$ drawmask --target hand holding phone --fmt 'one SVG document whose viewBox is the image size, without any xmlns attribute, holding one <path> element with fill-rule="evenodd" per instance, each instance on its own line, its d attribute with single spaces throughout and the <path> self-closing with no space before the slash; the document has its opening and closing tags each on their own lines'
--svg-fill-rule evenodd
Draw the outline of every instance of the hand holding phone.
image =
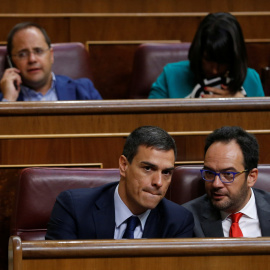
<svg viewBox="0 0 270 270">
<path fill-rule="evenodd" d="M 7 60 L 9 68 L 13 68 L 12 62 L 10 57 L 11 56 L 7 55 Z"/>
<path fill-rule="evenodd" d="M 9 68 L 13 68 L 13 65 L 11 59 L 9 55 L 7 55 L 7 60 Z M 17 87 L 16 81 L 14 81 L 14 85 L 16 89 L 17 91 L 18 89 L 18 85 Z"/>
<path fill-rule="evenodd" d="M 9 66 L 5 71 L 2 78 L 1 79 L 1 91 L 3 95 L 3 99 L 5 100 L 12 101 L 16 101 L 19 95 L 20 90 L 20 86 L 22 82 L 22 80 L 20 74 L 20 70 L 12 66 L 12 62 L 10 58 L 11 57 L 7 57 L 7 62 Z"/>
</svg>

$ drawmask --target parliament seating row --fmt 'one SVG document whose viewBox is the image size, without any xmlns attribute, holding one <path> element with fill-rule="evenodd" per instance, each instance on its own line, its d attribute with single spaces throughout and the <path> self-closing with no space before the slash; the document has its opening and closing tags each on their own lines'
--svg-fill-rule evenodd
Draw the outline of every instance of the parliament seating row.
<svg viewBox="0 0 270 270">
<path fill-rule="evenodd" d="M 15 206 L 13 212 L 11 223 L 11 230 L 10 234 L 13 236 L 19 236 L 23 241 L 40 240 L 44 240 L 48 221 L 56 198 L 60 192 L 68 189 L 94 187 L 102 185 L 111 182 L 118 181 L 120 177 L 118 169 L 90 169 L 52 168 L 27 168 L 22 171 L 18 182 L 17 193 L 15 199 Z M 172 182 L 165 197 L 179 204 L 182 204 L 204 194 L 204 183 L 200 175 L 200 170 L 203 165 L 188 165 L 176 167 L 172 178 Z M 254 187 L 270 191 L 270 183 L 269 179 L 270 169 L 270 165 L 259 165 L 259 178 Z"/>
<path fill-rule="evenodd" d="M 108 76 L 104 76 L 104 69 L 102 65 L 98 69 L 94 67 L 99 63 L 102 55 L 96 56 L 92 55 L 91 45 L 89 45 L 90 56 L 82 43 L 60 43 L 52 44 L 54 51 L 54 59 L 53 70 L 56 74 L 65 75 L 75 79 L 82 77 L 90 78 L 94 83 L 104 99 L 111 98 L 117 99 L 128 98 L 136 99 L 143 98 L 147 98 L 152 84 L 161 72 L 163 68 L 167 63 L 180 61 L 188 59 L 188 51 L 191 43 L 182 43 L 156 43 L 138 44 L 134 47 L 133 57 L 126 57 L 126 55 L 121 55 L 121 49 L 116 56 L 114 60 L 124 63 L 118 67 L 122 70 L 112 70 L 119 65 L 112 64 L 107 68 L 107 72 L 113 76 L 118 76 L 117 79 L 111 77 L 108 82 Z M 256 70 L 260 74 L 266 97 L 270 95 L 270 43 L 264 43 L 260 42 L 256 43 L 252 42 L 247 44 L 248 60 L 248 65 Z M 2 77 L 4 70 L 7 66 L 6 55 L 6 46 L 0 46 L 0 78 Z M 116 61 L 108 61 L 111 59 L 106 59 L 106 65 Z M 126 72 L 130 66 L 130 75 Z M 105 89 L 107 85 L 111 89 Z M 112 49 L 111 55 L 115 53 Z M 122 85 L 124 80 L 126 85 Z M 92 75 L 94 70 L 95 76 Z"/>
</svg>

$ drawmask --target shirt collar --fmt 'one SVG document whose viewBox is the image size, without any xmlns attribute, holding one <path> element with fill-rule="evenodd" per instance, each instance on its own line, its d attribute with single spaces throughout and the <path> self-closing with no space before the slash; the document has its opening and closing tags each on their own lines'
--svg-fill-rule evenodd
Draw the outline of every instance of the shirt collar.
<svg viewBox="0 0 270 270">
<path fill-rule="evenodd" d="M 126 221 L 126 219 L 133 215 L 133 214 L 125 204 L 120 197 L 118 191 L 119 185 L 117 185 L 114 195 L 115 213 L 115 219 L 116 227 L 119 227 L 122 223 Z M 147 219 L 149 215 L 151 210 L 149 208 L 148 210 L 141 214 L 136 216 L 140 219 L 141 227 L 142 225 L 142 230 L 144 230 L 145 224 Z"/>
</svg>

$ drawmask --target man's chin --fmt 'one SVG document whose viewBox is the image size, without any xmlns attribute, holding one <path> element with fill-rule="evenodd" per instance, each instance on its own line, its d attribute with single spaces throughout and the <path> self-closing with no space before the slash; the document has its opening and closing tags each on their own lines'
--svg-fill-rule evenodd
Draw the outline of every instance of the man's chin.
<svg viewBox="0 0 270 270">
<path fill-rule="evenodd" d="M 220 211 L 227 211 L 225 210 L 229 207 L 229 203 L 226 200 L 222 199 L 224 200 L 211 199 L 211 202 L 214 208 L 218 209 Z"/>
<path fill-rule="evenodd" d="M 42 81 L 38 78 L 33 78 L 32 80 L 28 79 L 23 80 L 23 85 L 24 85 L 30 88 L 30 89 L 34 89 L 34 90 L 42 88 L 43 85 L 44 87 L 44 82 Z"/>
</svg>

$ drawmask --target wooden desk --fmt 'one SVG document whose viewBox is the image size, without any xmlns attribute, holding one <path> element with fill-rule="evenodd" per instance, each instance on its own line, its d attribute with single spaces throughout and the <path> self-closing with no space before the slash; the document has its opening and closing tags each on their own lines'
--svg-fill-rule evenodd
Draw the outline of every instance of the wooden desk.
<svg viewBox="0 0 270 270">
<path fill-rule="evenodd" d="M 215 129 L 224 125 L 239 125 L 257 136 L 260 146 L 260 163 L 270 163 L 269 143 L 270 139 L 270 98 L 220 99 L 206 100 L 192 99 L 148 100 L 79 101 L 59 102 L 52 103 L 48 102 L 30 102 L 0 103 L 0 196 L 1 200 L 0 209 L 0 261 L 6 263 L 10 218 L 13 205 L 15 189 L 19 173 L 22 168 L 32 166 L 76 166 L 80 167 L 96 165 L 106 168 L 118 168 L 118 159 L 122 151 L 126 136 L 134 129 L 142 125 L 156 125 L 165 129 L 175 138 L 178 149 L 177 164 L 194 163 L 202 162 L 205 137 Z"/>
<path fill-rule="evenodd" d="M 215 129 L 224 125 L 238 125 L 255 134 L 261 146 L 260 163 L 270 163 L 267 139 L 270 135 L 270 98 L 266 98 L 220 99 L 207 100 L 193 99 L 140 100 L 73 101 L 63 102 L 27 102 L 5 103 L 0 104 L 0 167 L 10 168 L 30 166 L 71 166 L 86 166 L 99 163 L 102 167 L 113 168 L 118 167 L 118 158 L 122 151 L 126 136 L 137 127 L 143 125 L 156 125 L 165 129 L 175 138 L 178 148 L 177 163 L 203 161 L 203 149 L 205 136 Z"/>
<path fill-rule="evenodd" d="M 120 270 L 138 269 L 143 270 L 153 269 L 158 270 L 179 270 L 183 269 L 196 270 L 226 270 L 233 269 L 254 270 L 266 269 L 270 262 L 270 238 L 246 238 L 230 239 L 220 238 L 184 239 L 159 239 L 115 240 L 62 241 L 36 241 L 22 242 L 19 237 L 11 237 L 9 247 L 9 270 L 51 269 L 50 270 L 94 269 L 97 270 L 101 269 Z"/>
</svg>

